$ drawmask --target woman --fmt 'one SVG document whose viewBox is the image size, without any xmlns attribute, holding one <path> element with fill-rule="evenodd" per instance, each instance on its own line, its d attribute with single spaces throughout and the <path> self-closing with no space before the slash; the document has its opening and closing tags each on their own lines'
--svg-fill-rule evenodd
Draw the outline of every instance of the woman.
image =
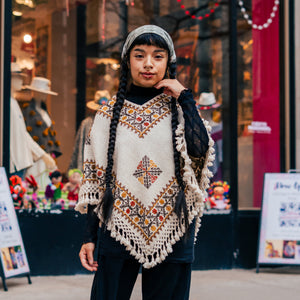
<svg viewBox="0 0 300 300">
<path fill-rule="evenodd" d="M 212 141 L 197 111 L 191 91 L 182 86 L 175 78 L 176 66 L 176 57 L 172 40 L 167 32 L 155 25 L 146 25 L 136 29 L 129 34 L 125 42 L 122 53 L 120 84 L 116 97 L 99 109 L 85 147 L 84 177 L 76 209 L 82 212 L 88 212 L 87 225 L 84 242 L 79 255 L 83 266 L 90 271 L 96 271 L 92 290 L 91 299 L 129 299 L 139 270 L 142 265 L 142 287 L 143 299 L 188 299 L 190 283 L 194 238 L 199 226 L 203 209 L 204 193 L 208 185 L 211 174 L 207 168 L 213 158 Z M 97 230 L 100 223 L 100 229 L 98 262 L 94 261 L 93 255 L 97 239 Z M 131 82 L 128 88 L 129 78 Z"/>
</svg>

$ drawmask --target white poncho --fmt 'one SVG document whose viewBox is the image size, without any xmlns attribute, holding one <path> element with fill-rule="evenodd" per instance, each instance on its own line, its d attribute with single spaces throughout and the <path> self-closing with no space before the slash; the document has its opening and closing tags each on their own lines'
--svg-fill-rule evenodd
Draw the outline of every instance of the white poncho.
<svg viewBox="0 0 300 300">
<path fill-rule="evenodd" d="M 175 199 L 179 189 L 174 170 L 174 161 L 172 141 L 171 116 L 171 97 L 161 94 L 142 105 L 135 104 L 126 100 L 120 114 L 120 119 L 117 129 L 113 168 L 114 196 L 115 200 L 112 215 L 107 225 L 112 237 L 124 245 L 129 252 L 146 268 L 150 268 L 163 261 L 172 250 L 172 246 L 184 235 L 184 226 L 180 226 L 179 221 L 174 211 Z M 85 213 L 88 204 L 99 205 L 105 190 L 105 171 L 107 163 L 107 152 L 109 136 L 109 129 L 115 97 L 107 105 L 103 105 L 98 111 L 85 146 L 84 169 L 84 175 L 76 210 Z M 197 217 L 196 233 L 199 228 L 205 199 L 205 191 L 208 186 L 211 174 L 207 167 L 211 164 L 214 157 L 212 148 L 213 142 L 210 137 L 208 153 L 202 159 L 200 182 L 196 178 L 194 170 L 191 166 L 192 162 L 187 153 L 186 144 L 184 136 L 184 122 L 182 110 L 178 107 L 180 123 L 176 131 L 177 149 L 181 154 L 183 170 L 183 179 L 186 185 L 185 191 L 190 224 Z M 101 210 L 97 210 L 101 225 L 102 219 Z"/>
</svg>

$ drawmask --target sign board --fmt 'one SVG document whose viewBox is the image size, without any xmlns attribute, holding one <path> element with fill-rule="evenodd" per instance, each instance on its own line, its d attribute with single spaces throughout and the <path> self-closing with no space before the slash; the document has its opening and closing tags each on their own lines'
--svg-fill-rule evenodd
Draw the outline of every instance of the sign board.
<svg viewBox="0 0 300 300">
<path fill-rule="evenodd" d="M 30 272 L 26 254 L 25 251 L 19 226 L 12 199 L 8 182 L 5 170 L 3 167 L 0 167 L 0 255 L 3 273 L 5 278 L 7 278 L 22 274 L 27 274 Z"/>
<path fill-rule="evenodd" d="M 262 204 L 258 256 L 258 264 L 273 264 L 296 265 L 300 265 L 300 173 L 266 173 L 264 179 L 264 183 Z"/>
</svg>

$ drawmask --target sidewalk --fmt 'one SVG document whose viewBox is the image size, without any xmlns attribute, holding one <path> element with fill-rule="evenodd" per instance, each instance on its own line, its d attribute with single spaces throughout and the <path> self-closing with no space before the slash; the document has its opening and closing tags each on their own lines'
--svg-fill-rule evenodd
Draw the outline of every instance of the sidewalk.
<svg viewBox="0 0 300 300">
<path fill-rule="evenodd" d="M 255 270 L 234 269 L 230 270 L 193 271 L 190 300 L 248 300 L 252 299 L 259 300 L 266 300 L 270 299 L 275 300 L 296 299 L 300 299 L 300 268 L 294 267 L 283 267 L 274 269 L 261 269 L 260 273 L 256 275 Z M 32 281 L 32 285 L 28 285 L 26 277 L 7 279 L 8 292 L 3 291 L 2 281 L 0 284 L 0 299 L 13 300 L 88 300 L 93 277 L 92 275 L 76 275 L 74 276 L 57 276 L 31 277 Z M 140 276 L 139 276 L 132 295 L 131 300 L 141 300 Z"/>
</svg>

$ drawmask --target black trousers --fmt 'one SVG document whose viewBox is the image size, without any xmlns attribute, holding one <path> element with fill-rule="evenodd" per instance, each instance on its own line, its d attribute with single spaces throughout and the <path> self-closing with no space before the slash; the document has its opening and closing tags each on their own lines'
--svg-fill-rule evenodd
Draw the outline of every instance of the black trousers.
<svg viewBox="0 0 300 300">
<path fill-rule="evenodd" d="M 135 259 L 126 259 L 102 255 L 99 257 L 98 262 L 99 266 L 94 278 L 90 300 L 129 300 L 135 283 L 140 269 L 140 265 Z M 191 263 L 179 263 L 163 262 L 155 267 L 148 269 L 142 268 L 142 300 L 188 300 L 191 280 Z"/>
</svg>

